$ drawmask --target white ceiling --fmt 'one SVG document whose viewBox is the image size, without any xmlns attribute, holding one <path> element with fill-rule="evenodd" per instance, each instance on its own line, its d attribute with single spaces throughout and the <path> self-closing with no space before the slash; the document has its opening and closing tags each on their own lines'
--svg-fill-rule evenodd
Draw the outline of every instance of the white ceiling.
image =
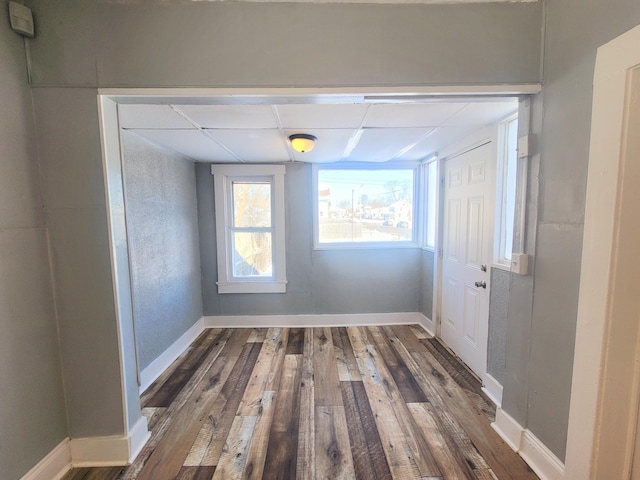
<svg viewBox="0 0 640 480">
<path fill-rule="evenodd" d="M 500 120 L 517 109 L 516 98 L 427 100 L 371 103 L 285 103 L 282 98 L 274 98 L 274 104 L 199 104 L 193 99 L 176 104 L 119 104 L 120 126 L 156 144 L 179 153 L 197 162 L 228 163 L 299 162 L 322 163 L 342 161 L 369 162 L 404 161 L 417 161 L 428 157 L 479 129 Z M 316 147 L 310 152 L 299 153 L 292 150 L 287 139 L 293 133 L 306 133 L 317 137 Z"/>
</svg>

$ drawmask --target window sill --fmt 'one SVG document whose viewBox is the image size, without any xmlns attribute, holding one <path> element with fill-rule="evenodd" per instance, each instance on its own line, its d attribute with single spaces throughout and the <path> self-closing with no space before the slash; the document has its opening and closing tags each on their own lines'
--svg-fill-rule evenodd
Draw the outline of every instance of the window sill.
<svg viewBox="0 0 640 480">
<path fill-rule="evenodd" d="M 494 268 L 508 272 L 512 271 L 511 270 L 511 265 L 510 263 L 500 262 L 493 262 L 492 264 L 492 268 Z"/>
<path fill-rule="evenodd" d="M 314 250 L 357 250 L 390 249 L 401 249 L 414 248 L 412 249 L 420 248 L 417 243 L 411 242 L 383 243 L 348 243 L 329 244 L 324 244 L 314 245 Z"/>
<path fill-rule="evenodd" d="M 217 283 L 219 294 L 248 293 L 286 293 L 286 281 L 283 282 L 245 282 L 223 283 Z"/>
</svg>

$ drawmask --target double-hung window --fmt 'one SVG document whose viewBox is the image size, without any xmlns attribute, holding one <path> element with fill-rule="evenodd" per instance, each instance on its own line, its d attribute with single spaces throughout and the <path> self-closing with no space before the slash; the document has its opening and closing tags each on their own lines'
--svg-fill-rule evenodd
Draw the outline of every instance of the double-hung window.
<svg viewBox="0 0 640 480">
<path fill-rule="evenodd" d="M 285 235 L 284 226 L 284 181 L 285 167 L 281 165 L 213 165 L 211 169 L 214 180 L 217 250 L 218 268 L 218 293 L 281 293 L 286 291 Z"/>
</svg>

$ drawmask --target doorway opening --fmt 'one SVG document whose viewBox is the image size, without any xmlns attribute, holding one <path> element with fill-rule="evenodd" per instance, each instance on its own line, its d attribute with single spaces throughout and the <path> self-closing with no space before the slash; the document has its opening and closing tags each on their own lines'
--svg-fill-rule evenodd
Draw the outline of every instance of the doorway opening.
<svg viewBox="0 0 640 480">
<path fill-rule="evenodd" d="M 284 153 L 267 158 L 266 150 L 241 141 L 252 133 L 230 123 L 207 126 L 206 107 L 214 107 L 218 113 L 212 121 L 233 122 L 235 113 L 242 109 L 257 118 L 266 110 L 282 120 L 284 112 L 292 118 L 307 119 L 299 109 L 314 107 L 315 118 L 325 126 L 314 127 L 332 137 L 325 145 L 343 145 L 338 162 L 347 157 L 354 162 L 363 162 L 362 157 L 382 161 L 412 161 L 420 165 L 423 159 L 432 157 L 433 153 L 478 129 L 478 123 L 454 123 L 455 116 L 464 111 L 477 114 L 492 105 L 499 110 L 492 122 L 508 113 L 504 107 L 517 108 L 517 95 L 536 93 L 540 89 L 536 86 L 497 90 L 493 88 L 464 89 L 457 92 L 448 91 L 445 97 L 437 88 L 391 89 L 376 91 L 355 90 L 315 91 L 299 89 L 248 90 L 240 89 L 189 91 L 177 90 L 164 92 L 137 90 L 106 90 L 100 92 L 101 118 L 103 134 L 104 166 L 107 195 L 114 288 L 116 295 L 127 425 L 132 425 L 139 416 L 139 392 L 173 355 L 182 338 L 179 331 L 173 343 L 155 358 L 142 357 L 140 349 L 144 341 L 144 332 L 138 329 L 135 315 L 136 305 L 126 211 L 127 196 L 123 175 L 122 136 L 131 134 L 155 144 L 174 139 L 174 143 L 162 147 L 176 152 L 183 148 L 191 148 L 190 152 L 179 152 L 191 161 L 215 163 L 215 158 L 197 157 L 211 149 L 194 149 L 196 138 L 217 146 L 218 158 L 224 163 L 257 163 L 255 152 L 265 151 L 265 159 L 287 165 L 305 164 L 284 143 Z M 438 239 L 432 247 L 425 243 L 426 231 L 424 212 L 420 210 L 420 225 L 416 230 L 413 258 L 431 257 L 431 266 L 437 265 L 436 253 L 440 245 Z M 422 304 L 432 306 L 424 315 L 424 327 L 436 333 L 435 299 L 439 292 L 432 268 L 428 275 L 436 288 L 423 288 L 426 297 Z M 329 113 L 333 108 L 345 112 L 352 107 L 360 110 L 360 123 L 349 136 L 345 136 L 342 128 L 330 128 L 339 120 L 343 122 L 350 112 L 341 117 Z M 440 120 L 428 119 L 424 112 L 417 116 L 424 123 L 415 125 L 416 112 L 426 106 L 438 115 Z M 188 122 L 177 126 L 162 124 L 164 117 L 156 115 L 162 110 L 178 122 Z M 274 135 L 290 134 L 284 123 L 274 125 Z M 391 109 L 397 114 L 392 121 L 380 112 Z M 383 159 L 381 146 L 395 145 Z M 405 229 L 401 219 L 392 228 Z M 320 139 L 314 153 L 322 154 Z M 359 218 L 364 218 L 366 209 L 362 206 Z M 129 114 L 123 128 L 123 112 Z M 135 121 L 160 123 L 143 125 Z M 396 145 L 391 142 L 399 140 L 406 143 Z M 268 130 L 257 126 L 249 130 Z M 463 135 L 458 127 L 467 129 Z M 429 142 L 440 147 L 428 147 Z M 364 156 L 350 158 L 351 154 Z"/>
</svg>

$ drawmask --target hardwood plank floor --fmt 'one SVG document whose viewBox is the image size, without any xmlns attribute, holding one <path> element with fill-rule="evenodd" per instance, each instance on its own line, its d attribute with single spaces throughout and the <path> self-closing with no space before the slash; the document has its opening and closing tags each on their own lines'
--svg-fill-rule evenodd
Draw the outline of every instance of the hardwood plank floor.
<svg viewBox="0 0 640 480">
<path fill-rule="evenodd" d="M 106 480 L 331 479 L 353 479 L 452 480 L 465 479 L 532 480 L 538 478 L 490 427 L 496 409 L 482 392 L 480 382 L 438 342 L 415 326 L 341 327 L 246 329 L 213 329 L 205 331 L 140 398 L 153 435 L 131 466 L 71 470 L 62 480 Z"/>
</svg>

